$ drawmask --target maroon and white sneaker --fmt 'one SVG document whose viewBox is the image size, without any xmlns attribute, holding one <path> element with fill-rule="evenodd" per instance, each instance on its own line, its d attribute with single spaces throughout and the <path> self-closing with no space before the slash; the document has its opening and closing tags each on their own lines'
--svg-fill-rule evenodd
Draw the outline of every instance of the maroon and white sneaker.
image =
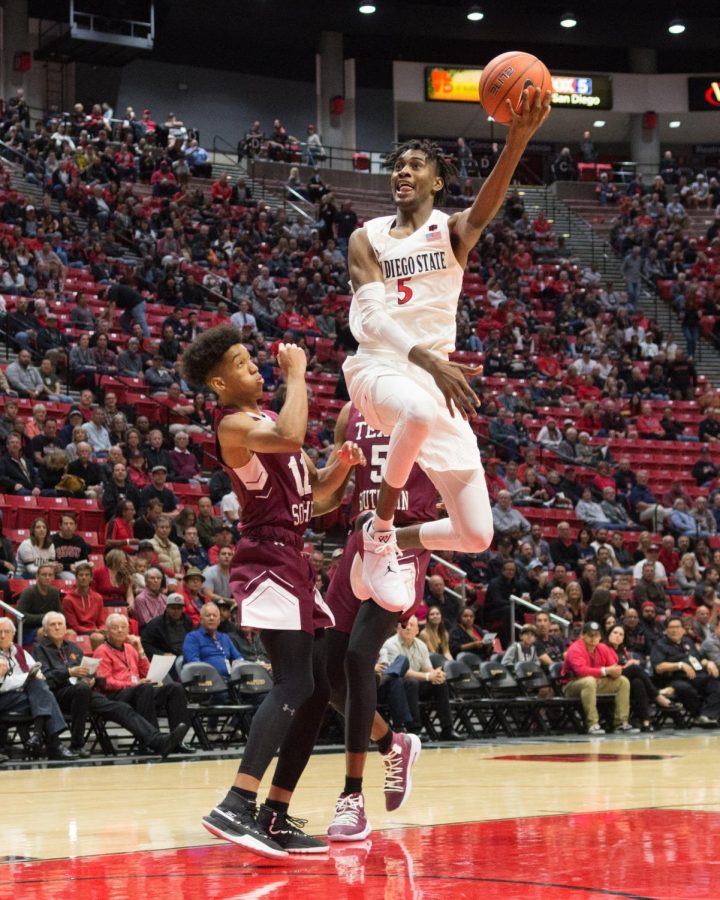
<svg viewBox="0 0 720 900">
<path fill-rule="evenodd" d="M 327 832 L 330 841 L 355 841 L 364 840 L 371 832 L 371 826 L 366 817 L 364 805 L 364 797 L 362 793 L 350 793 L 339 797 L 336 803 L 335 816 Z"/>
<path fill-rule="evenodd" d="M 391 748 L 386 754 L 380 754 L 385 768 L 384 790 L 386 810 L 391 811 L 397 811 L 405 804 L 412 790 L 412 782 L 411 771 L 421 752 L 421 741 L 416 734 L 393 733 Z"/>
</svg>

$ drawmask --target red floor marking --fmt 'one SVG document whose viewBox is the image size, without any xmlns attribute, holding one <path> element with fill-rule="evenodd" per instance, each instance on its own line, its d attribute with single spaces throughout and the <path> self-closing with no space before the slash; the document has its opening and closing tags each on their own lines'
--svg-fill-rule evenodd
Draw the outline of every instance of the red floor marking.
<svg viewBox="0 0 720 900">
<path fill-rule="evenodd" d="M 487 757 L 493 760 L 504 760 L 534 762 L 536 761 L 547 762 L 577 763 L 582 762 L 599 762 L 656 760 L 677 758 L 677 755 L 665 754 L 643 754 L 621 753 L 553 753 L 549 754 L 512 754 Z"/>
<path fill-rule="evenodd" d="M 256 857 L 224 842 L 205 847 L 11 864 L 0 870 L 0 896 L 36 900 L 71 896 L 91 900 L 125 900 L 129 897 L 145 897 L 154 900 L 231 900 L 236 897 L 245 900 L 422 900 L 610 900 L 710 900 L 719 896 L 717 840 L 720 830 L 720 814 L 675 810 L 645 809 L 399 829 L 375 833 L 369 841 L 330 848 L 329 854 L 318 858 L 294 857 L 279 864 Z"/>
</svg>

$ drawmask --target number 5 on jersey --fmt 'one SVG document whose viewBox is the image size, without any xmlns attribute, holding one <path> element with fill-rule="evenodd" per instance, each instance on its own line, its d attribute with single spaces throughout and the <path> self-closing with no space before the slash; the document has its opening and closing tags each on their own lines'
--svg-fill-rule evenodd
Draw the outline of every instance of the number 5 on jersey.
<svg viewBox="0 0 720 900">
<path fill-rule="evenodd" d="M 403 277 L 398 279 L 397 283 L 398 305 L 403 305 L 409 302 L 413 296 L 413 290 L 409 285 L 410 277 Z"/>
</svg>

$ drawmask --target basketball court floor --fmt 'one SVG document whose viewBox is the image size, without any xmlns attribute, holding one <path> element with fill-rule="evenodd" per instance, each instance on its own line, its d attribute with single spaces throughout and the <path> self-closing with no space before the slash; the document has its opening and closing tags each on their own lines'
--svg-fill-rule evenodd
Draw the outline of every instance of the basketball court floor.
<svg viewBox="0 0 720 900">
<path fill-rule="evenodd" d="M 0 796 L 2 800 L 0 898 L 23 900 L 147 898 L 277 900 L 431 900 L 473 898 L 513 900 L 615 898 L 691 900 L 720 897 L 720 780 L 717 775 L 720 738 L 709 731 L 665 736 L 478 743 L 424 750 L 415 769 L 414 792 L 405 807 L 393 816 L 384 811 L 380 760 L 369 756 L 365 794 L 373 833 L 365 842 L 329 846 L 327 854 L 274 862 L 213 839 L 200 825 L 201 816 L 223 796 L 236 771 L 236 760 L 209 758 L 177 762 L 0 771 Z M 321 835 L 329 822 L 344 772 L 341 753 L 315 754 L 299 786 L 291 813 L 308 818 L 307 832 Z"/>
</svg>

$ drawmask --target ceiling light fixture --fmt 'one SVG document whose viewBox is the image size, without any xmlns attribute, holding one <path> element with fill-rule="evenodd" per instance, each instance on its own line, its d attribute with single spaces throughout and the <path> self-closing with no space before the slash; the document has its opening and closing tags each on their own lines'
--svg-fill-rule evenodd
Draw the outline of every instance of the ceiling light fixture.
<svg viewBox="0 0 720 900">
<path fill-rule="evenodd" d="M 372 14 L 376 12 L 376 8 L 375 4 L 371 3 L 362 3 L 359 7 L 359 12 L 366 15 Z"/>
<path fill-rule="evenodd" d="M 477 6 L 471 6 L 467 14 L 467 19 L 473 22 L 477 22 L 482 20 L 484 18 L 484 14 L 481 9 Z"/>
<path fill-rule="evenodd" d="M 677 128 L 681 127 L 681 121 L 679 120 L 673 120 L 668 123 L 670 128 L 676 129 Z"/>
<path fill-rule="evenodd" d="M 572 13 L 569 12 L 562 15 L 560 22 L 561 27 L 569 29 L 570 28 L 574 28 L 577 24 L 577 20 L 576 16 Z"/>
<path fill-rule="evenodd" d="M 597 128 L 601 128 L 605 126 L 606 124 L 605 120 L 595 120 L 593 123 L 593 127 Z"/>
<path fill-rule="evenodd" d="M 676 19 L 671 21 L 668 27 L 668 32 L 674 35 L 678 35 L 684 33 L 686 29 L 685 23 L 682 20 Z"/>
</svg>

